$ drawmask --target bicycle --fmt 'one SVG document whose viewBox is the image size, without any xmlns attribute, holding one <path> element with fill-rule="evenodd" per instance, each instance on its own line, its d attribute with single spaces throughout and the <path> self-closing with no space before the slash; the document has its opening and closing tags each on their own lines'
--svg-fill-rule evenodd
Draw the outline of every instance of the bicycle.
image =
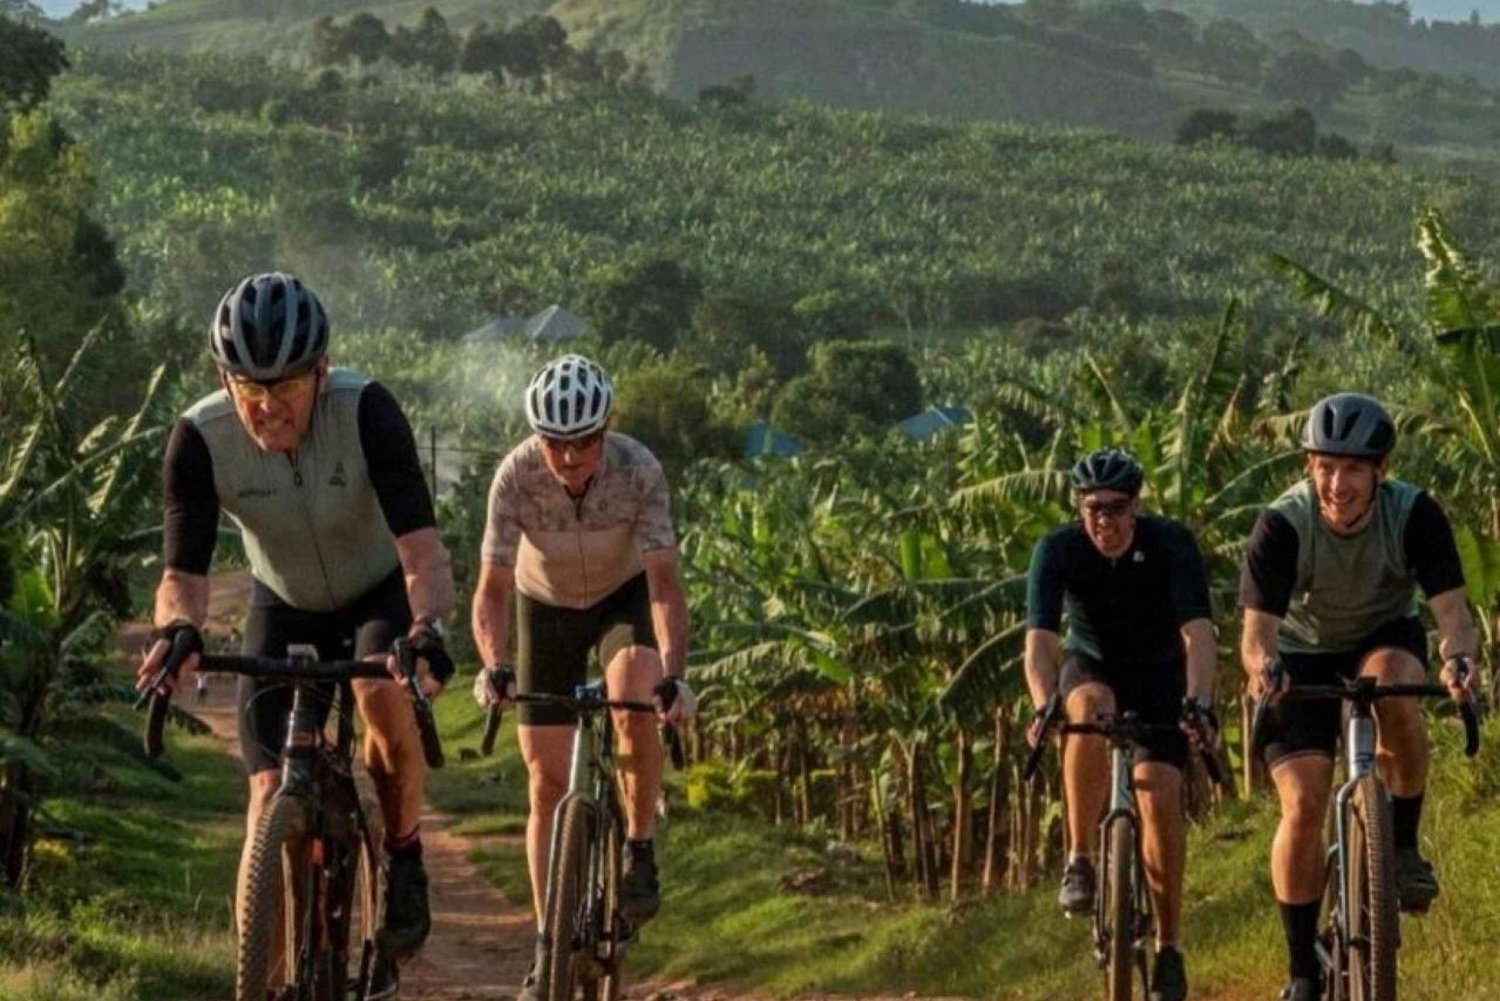
<svg viewBox="0 0 1500 1001">
<path fill-rule="evenodd" d="M 1055 729 L 1062 734 L 1094 734 L 1106 737 L 1111 749 L 1111 796 L 1100 826 L 1101 871 L 1104 877 L 1100 892 L 1096 894 L 1091 930 L 1096 959 L 1105 972 L 1105 1001 L 1131 1001 L 1135 973 L 1139 974 L 1143 999 L 1150 994 L 1149 940 L 1153 930 L 1153 915 L 1146 885 L 1140 842 L 1140 819 L 1136 810 L 1132 772 L 1133 751 L 1150 734 L 1181 731 L 1178 724 L 1147 724 L 1134 712 L 1098 716 L 1095 723 L 1064 723 L 1061 697 L 1054 696 L 1042 712 L 1042 728 L 1023 768 L 1023 780 L 1030 782 L 1046 749 L 1048 733 Z M 1223 786 L 1226 780 L 1216 753 L 1206 745 L 1199 752 L 1212 783 Z M 1184 701 L 1184 721 L 1196 722 L 1200 711 L 1192 701 Z"/>
<path fill-rule="evenodd" d="M 243 924 L 239 934 L 235 998 L 242 1001 L 366 1001 L 379 963 L 391 959 L 380 943 L 381 870 L 376 845 L 353 778 L 352 679 L 390 679 L 384 663 L 365 661 L 318 661 L 312 647 L 291 646 L 285 659 L 201 654 L 198 671 L 239 675 L 292 685 L 293 697 L 287 736 L 281 756 L 282 780 L 257 828 L 251 846 Z M 185 638 L 175 645 L 136 705 L 151 701 L 144 746 L 149 757 L 160 757 L 170 698 L 158 688 L 177 672 L 190 650 Z M 428 702 L 418 686 L 414 654 L 403 638 L 392 646 L 412 696 L 428 766 L 442 767 L 443 754 Z M 336 683 L 339 700 L 335 738 L 330 744 L 318 719 L 320 695 L 315 684 Z M 358 950 L 357 972 L 350 974 L 352 951 Z"/>
<path fill-rule="evenodd" d="M 1379 685 L 1374 678 L 1362 676 L 1339 684 L 1295 686 L 1284 692 L 1282 699 L 1341 699 L 1349 708 L 1344 744 L 1346 779 L 1331 802 L 1333 840 L 1326 852 L 1324 905 L 1326 926 L 1317 946 L 1325 974 L 1325 997 L 1330 1001 L 1395 1001 L 1397 994 L 1397 950 L 1399 946 L 1399 919 L 1395 881 L 1393 820 L 1390 796 L 1375 767 L 1376 722 L 1372 706 L 1381 699 L 1403 697 L 1452 699 L 1447 687 L 1422 684 Z M 1471 700 L 1457 701 L 1465 732 L 1465 756 L 1473 758 L 1479 750 L 1478 715 Z M 1252 718 L 1252 746 L 1258 753 L 1263 747 L 1263 724 L 1272 699 L 1268 692 L 1259 699 Z M 1284 670 L 1279 664 L 1271 670 L 1271 691 L 1281 686 Z"/>
<path fill-rule="evenodd" d="M 568 790 L 555 808 L 543 913 L 543 940 L 547 956 L 544 969 L 537 972 L 546 1001 L 573 1001 L 577 992 L 585 1001 L 618 1001 L 623 975 L 623 953 L 636 929 L 618 912 L 625 826 L 616 779 L 611 709 L 656 714 L 657 708 L 649 702 L 608 699 L 603 682 L 577 686 L 572 695 L 518 694 L 513 702 L 562 707 L 576 714 Z M 491 755 L 502 717 L 498 708 L 489 711 L 481 746 L 482 755 Z M 680 770 L 685 762 L 676 728 L 667 726 L 664 733 L 673 766 Z"/>
</svg>

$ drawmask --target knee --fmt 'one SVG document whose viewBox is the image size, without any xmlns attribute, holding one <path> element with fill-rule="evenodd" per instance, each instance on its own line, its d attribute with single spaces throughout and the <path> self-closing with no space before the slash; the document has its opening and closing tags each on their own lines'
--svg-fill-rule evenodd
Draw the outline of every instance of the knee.
<svg viewBox="0 0 1500 1001">
<path fill-rule="evenodd" d="M 613 697 L 639 701 L 648 701 L 662 676 L 662 667 L 659 652 L 646 646 L 632 645 L 621 650 L 611 661 L 606 672 L 607 687 Z"/>
<path fill-rule="evenodd" d="M 1282 795 L 1282 823 L 1299 836 L 1320 837 L 1327 809 L 1327 796 L 1316 790 L 1298 788 L 1288 791 Z"/>
<path fill-rule="evenodd" d="M 567 774 L 560 770 L 532 767 L 529 776 L 529 794 L 532 811 L 549 811 L 561 798 L 567 787 Z"/>
<path fill-rule="evenodd" d="M 1142 813 L 1154 817 L 1169 817 L 1182 812 L 1182 800 L 1183 780 L 1181 771 L 1172 766 L 1154 762 L 1138 766 L 1133 776 L 1133 782 L 1140 802 Z"/>
<path fill-rule="evenodd" d="M 1113 694 L 1105 685 L 1095 682 L 1088 682 L 1078 686 L 1067 696 L 1066 709 L 1068 720 L 1074 723 L 1094 722 L 1101 715 L 1112 714 L 1115 710 L 1115 702 Z"/>
</svg>

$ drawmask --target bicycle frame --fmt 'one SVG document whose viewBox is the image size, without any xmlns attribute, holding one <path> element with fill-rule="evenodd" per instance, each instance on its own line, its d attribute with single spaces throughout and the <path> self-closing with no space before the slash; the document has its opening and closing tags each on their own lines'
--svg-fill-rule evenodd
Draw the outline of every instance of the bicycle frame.
<svg viewBox="0 0 1500 1001">
<path fill-rule="evenodd" d="M 594 816 L 601 835 L 594 839 L 587 867 L 587 886 L 600 886 L 605 877 L 607 838 L 613 836 L 609 828 L 616 823 L 611 813 L 616 804 L 614 743 L 611 713 L 604 711 L 578 711 L 571 751 L 568 789 L 554 809 L 549 858 L 556 858 L 560 854 L 564 811 L 571 802 L 582 801 Z M 608 927 L 601 916 L 591 912 L 596 901 L 591 895 L 588 929 L 598 928 L 602 933 L 591 958 L 597 961 L 607 959 L 607 955 L 600 955 L 598 947 L 615 945 L 615 929 Z M 598 686 L 579 686 L 574 696 L 582 701 L 603 698 L 603 689 Z M 552 868 L 549 864 L 543 914 L 550 908 L 554 892 Z"/>
</svg>

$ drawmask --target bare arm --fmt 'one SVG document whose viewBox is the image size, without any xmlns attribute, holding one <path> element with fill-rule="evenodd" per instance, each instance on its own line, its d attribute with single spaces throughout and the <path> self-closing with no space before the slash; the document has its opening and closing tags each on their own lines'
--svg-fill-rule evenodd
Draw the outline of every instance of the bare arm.
<svg viewBox="0 0 1500 1001">
<path fill-rule="evenodd" d="M 1247 677 L 1248 691 L 1252 698 L 1259 699 L 1265 690 L 1269 668 L 1278 660 L 1276 643 L 1277 633 L 1283 618 L 1268 613 L 1246 608 L 1241 641 L 1241 662 Z"/>
<path fill-rule="evenodd" d="M 176 620 L 186 620 L 202 630 L 207 618 L 210 590 L 209 576 L 168 569 L 164 573 L 155 595 L 153 622 L 158 628 Z"/>
<path fill-rule="evenodd" d="M 471 626 L 476 649 L 484 666 L 493 666 L 507 661 L 509 648 L 509 604 L 514 585 L 514 567 L 485 561 L 482 565 L 471 608 Z"/>
<path fill-rule="evenodd" d="M 455 597 L 450 558 L 435 528 L 422 528 L 396 538 L 395 542 L 404 577 L 413 620 L 423 619 L 442 620 L 453 612 Z"/>
<path fill-rule="evenodd" d="M 1452 657 L 1465 656 L 1474 664 L 1477 651 L 1477 638 L 1474 624 L 1467 601 L 1466 590 L 1461 586 L 1439 594 L 1430 599 L 1429 603 L 1437 623 L 1439 635 L 1439 652 L 1444 661 L 1442 672 L 1444 682 L 1455 688 L 1447 661 Z M 1477 664 L 1465 682 L 1465 687 L 1472 692 L 1478 689 Z"/>
<path fill-rule="evenodd" d="M 1057 690 L 1059 678 L 1060 646 L 1059 634 L 1053 631 L 1033 628 L 1026 631 L 1024 663 L 1027 685 L 1036 708 L 1041 710 Z"/>
<path fill-rule="evenodd" d="M 1186 694 L 1193 699 L 1210 704 L 1213 697 L 1217 657 L 1216 638 L 1211 620 L 1203 617 L 1186 622 L 1180 630 L 1184 645 L 1187 665 Z"/>
<path fill-rule="evenodd" d="M 643 558 L 650 596 L 653 623 L 666 677 L 671 678 L 683 678 L 685 670 L 689 616 L 688 607 L 678 571 L 677 550 L 673 548 L 648 551 Z"/>
</svg>

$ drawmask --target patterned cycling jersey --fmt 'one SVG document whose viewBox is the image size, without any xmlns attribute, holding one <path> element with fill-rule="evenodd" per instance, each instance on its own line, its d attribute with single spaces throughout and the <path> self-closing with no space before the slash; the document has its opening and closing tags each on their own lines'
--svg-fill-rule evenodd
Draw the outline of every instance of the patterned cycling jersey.
<svg viewBox="0 0 1500 1001">
<path fill-rule="evenodd" d="M 548 605 L 582 609 L 591 607 L 643 570 L 642 553 L 676 547 L 667 482 L 659 462 L 643 444 L 627 436 L 610 432 L 606 436 L 598 468 L 582 497 L 572 498 L 546 466 L 540 438 L 533 435 L 514 449 L 502 462 L 492 483 L 482 555 L 487 562 L 514 567 L 517 590 Z"/>
</svg>

